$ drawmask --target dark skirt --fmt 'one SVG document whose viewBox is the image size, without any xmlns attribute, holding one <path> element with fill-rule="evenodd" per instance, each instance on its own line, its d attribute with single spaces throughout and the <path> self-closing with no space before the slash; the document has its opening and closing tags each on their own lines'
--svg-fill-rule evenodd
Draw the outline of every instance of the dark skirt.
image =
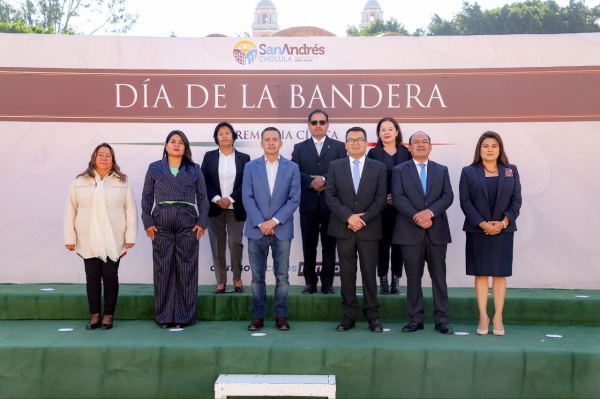
<svg viewBox="0 0 600 399">
<path fill-rule="evenodd" d="M 479 233 L 470 233 L 466 232 L 466 274 L 474 276 L 508 277 L 512 275 L 513 249 L 513 245 L 514 233 L 502 233 L 491 236 Z"/>
</svg>

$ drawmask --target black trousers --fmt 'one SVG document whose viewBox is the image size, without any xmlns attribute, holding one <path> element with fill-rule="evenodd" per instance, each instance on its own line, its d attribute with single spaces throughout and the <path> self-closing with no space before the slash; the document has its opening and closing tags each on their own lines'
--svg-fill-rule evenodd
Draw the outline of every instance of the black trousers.
<svg viewBox="0 0 600 399">
<path fill-rule="evenodd" d="M 435 323 L 448 322 L 450 317 L 447 312 L 448 308 L 448 298 L 446 278 L 446 257 L 447 245 L 434 245 L 431 241 L 427 233 L 422 243 L 418 245 L 402 245 L 407 281 L 407 309 L 410 320 L 422 323 L 424 322 L 424 308 L 422 286 L 422 278 L 424 271 L 425 262 L 427 262 L 428 271 L 432 280 L 432 287 L 434 306 L 434 313 L 433 315 Z"/>
<path fill-rule="evenodd" d="M 90 314 L 96 314 L 101 313 L 101 301 L 102 283 L 104 283 L 104 315 L 113 315 L 116 307 L 119 289 L 118 270 L 120 258 L 116 263 L 109 259 L 105 262 L 98 258 L 84 259 L 86 278 L 86 287 L 89 306 Z"/>
<path fill-rule="evenodd" d="M 357 268 L 359 263 L 362 277 L 363 300 L 363 312 L 367 320 L 374 318 L 379 316 L 378 310 L 380 306 L 377 297 L 376 270 L 376 265 L 378 240 L 361 240 L 357 238 L 356 234 L 352 234 L 351 238 L 346 239 L 337 238 L 337 243 L 338 255 L 340 263 L 342 306 L 344 316 L 354 321 L 358 318 L 359 304 L 357 300 L 356 290 Z"/>
<path fill-rule="evenodd" d="M 336 239 L 327 234 L 330 216 L 331 212 L 320 209 L 313 212 L 308 212 L 300 213 L 300 221 L 302 238 L 304 262 L 304 277 L 306 283 L 316 287 L 318 282 L 318 278 L 316 272 L 317 249 L 320 235 L 322 250 L 322 266 L 320 276 L 322 288 L 333 286 L 335 266 Z"/>
<path fill-rule="evenodd" d="M 397 213 L 396 209 L 392 206 L 387 205 L 381 215 L 382 225 L 382 238 L 379 242 L 379 246 L 377 272 L 378 277 L 387 277 L 391 259 L 391 268 L 392 276 L 401 277 L 402 273 L 403 259 L 401 246 L 398 244 L 393 244 L 392 241 L 396 221 Z"/>
<path fill-rule="evenodd" d="M 155 309 L 155 319 L 158 324 L 194 324 L 196 320 L 196 314 L 198 294 L 198 270 L 199 242 L 196 238 L 196 233 L 192 231 L 198 220 L 198 216 L 194 207 L 189 205 L 176 203 L 156 206 L 152 213 L 158 230 L 152 243 L 153 248 Z"/>
</svg>

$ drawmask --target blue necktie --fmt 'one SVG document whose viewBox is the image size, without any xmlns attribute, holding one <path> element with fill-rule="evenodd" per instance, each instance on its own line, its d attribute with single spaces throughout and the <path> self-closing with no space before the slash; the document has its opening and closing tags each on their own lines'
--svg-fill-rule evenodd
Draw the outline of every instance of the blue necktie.
<svg viewBox="0 0 600 399">
<path fill-rule="evenodd" d="M 420 178 L 423 191 L 426 195 L 427 177 L 427 173 L 425 168 L 426 166 L 426 164 L 419 164 L 419 165 L 421 169 Z"/>
<path fill-rule="evenodd" d="M 356 194 L 358 191 L 360 181 L 360 177 L 359 160 L 354 160 L 353 163 L 354 163 L 353 172 L 353 179 L 355 191 Z"/>
</svg>

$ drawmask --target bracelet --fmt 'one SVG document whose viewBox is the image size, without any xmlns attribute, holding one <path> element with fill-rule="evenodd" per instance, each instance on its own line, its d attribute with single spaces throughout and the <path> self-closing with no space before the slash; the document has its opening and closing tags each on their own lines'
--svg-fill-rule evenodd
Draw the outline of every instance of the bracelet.
<svg viewBox="0 0 600 399">
<path fill-rule="evenodd" d="M 506 223 L 505 223 L 503 219 L 502 222 L 504 229 L 508 228 L 507 227 Z"/>
</svg>

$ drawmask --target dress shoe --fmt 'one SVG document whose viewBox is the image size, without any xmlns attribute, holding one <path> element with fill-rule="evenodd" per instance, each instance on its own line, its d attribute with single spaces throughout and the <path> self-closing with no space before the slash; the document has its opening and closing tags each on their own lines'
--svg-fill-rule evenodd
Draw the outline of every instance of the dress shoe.
<svg viewBox="0 0 600 399">
<path fill-rule="evenodd" d="M 223 288 L 219 288 L 219 286 L 218 284 L 214 292 L 216 294 L 221 294 L 225 292 L 225 284 L 223 284 Z"/>
<path fill-rule="evenodd" d="M 160 324 L 159 324 L 162 329 L 166 329 L 170 327 L 170 324 L 164 323 Z"/>
<path fill-rule="evenodd" d="M 333 287 L 322 287 L 321 292 L 324 294 L 335 294 Z"/>
<path fill-rule="evenodd" d="M 264 320 L 261 318 L 253 318 L 253 319 L 248 327 L 248 330 L 251 331 L 257 331 L 263 328 L 264 326 Z"/>
<path fill-rule="evenodd" d="M 401 290 L 399 286 L 399 278 L 395 276 L 392 276 L 392 280 L 390 290 L 390 294 L 399 295 L 401 294 Z"/>
<path fill-rule="evenodd" d="M 435 330 L 438 330 L 440 333 L 445 334 L 453 334 L 454 332 L 453 328 L 446 322 L 442 322 L 440 323 L 436 323 L 435 326 Z"/>
<path fill-rule="evenodd" d="M 110 315 L 104 315 L 104 318 L 108 318 L 107 317 L 110 319 L 110 323 L 105 323 L 104 320 L 102 321 L 101 326 L 101 330 L 108 330 L 112 328 L 113 326 L 112 319 L 114 318 Z"/>
<path fill-rule="evenodd" d="M 369 329 L 373 332 L 383 332 L 383 327 L 381 323 L 379 322 L 378 318 L 374 318 L 368 321 L 369 325 Z"/>
<path fill-rule="evenodd" d="M 494 323 L 493 330 L 492 330 L 494 335 L 497 336 L 501 336 L 505 335 L 505 332 L 504 327 L 502 322 L 501 320 L 500 325 L 501 329 L 496 329 L 496 323 Z"/>
<path fill-rule="evenodd" d="M 414 321 L 410 321 L 409 323 L 402 328 L 402 332 L 415 332 L 415 331 L 424 329 L 424 327 L 423 323 L 421 323 Z"/>
<path fill-rule="evenodd" d="M 387 275 L 386 277 L 380 277 L 380 289 L 379 293 L 383 295 L 388 295 L 389 293 L 389 287 L 387 279 Z"/>
<path fill-rule="evenodd" d="M 317 292 L 316 287 L 312 286 L 314 285 L 307 284 L 304 288 L 302 292 L 302 294 L 312 294 L 316 292 Z"/>
<path fill-rule="evenodd" d="M 351 320 L 348 318 L 344 318 L 344 319 L 337 327 L 337 331 L 345 332 L 355 327 L 355 322 Z"/>
<path fill-rule="evenodd" d="M 290 330 L 290 326 L 285 317 L 276 317 L 276 328 L 281 331 L 286 331 Z"/>
<path fill-rule="evenodd" d="M 86 330 L 93 330 L 98 328 L 101 327 L 101 319 L 99 314 L 94 314 L 93 314 L 90 320 L 86 325 Z M 94 317 L 94 315 L 97 315 L 98 317 L 98 321 L 96 322 L 92 322 L 92 320 Z"/>
<path fill-rule="evenodd" d="M 244 288 L 242 283 L 241 280 L 239 280 L 239 285 L 236 285 L 236 281 L 237 283 L 238 281 L 234 280 L 234 291 L 240 293 L 244 291 Z"/>
<path fill-rule="evenodd" d="M 479 328 L 482 324 L 481 320 L 476 331 L 477 334 L 480 335 L 487 335 L 489 331 L 489 325 L 490 321 L 489 317 L 486 316 L 487 322 L 483 325 L 485 325 L 485 328 Z"/>
</svg>

